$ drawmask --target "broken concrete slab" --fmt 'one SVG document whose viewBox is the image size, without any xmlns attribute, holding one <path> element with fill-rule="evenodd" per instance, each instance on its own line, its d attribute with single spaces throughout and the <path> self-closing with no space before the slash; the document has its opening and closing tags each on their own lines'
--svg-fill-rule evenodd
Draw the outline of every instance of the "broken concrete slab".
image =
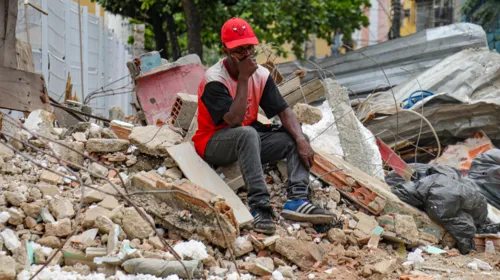
<svg viewBox="0 0 500 280">
<path fill-rule="evenodd" d="M 84 154 L 83 154 L 85 150 L 84 143 L 80 142 L 58 141 L 55 143 L 52 142 L 48 145 L 55 151 L 56 155 L 60 157 L 64 162 L 64 163 L 68 165 L 74 169 L 78 170 L 81 168 L 77 166 L 83 166 L 84 158 Z M 61 143 L 71 147 L 78 152 L 73 151 L 61 145 L 56 143 Z"/>
<path fill-rule="evenodd" d="M 130 144 L 131 143 L 127 140 L 119 139 L 102 139 L 92 138 L 87 141 L 86 148 L 88 152 L 92 152 L 105 153 L 115 152 L 127 150 L 127 149 Z"/>
<path fill-rule="evenodd" d="M 341 173 L 348 177 L 361 186 L 368 189 L 372 192 L 383 198 L 385 203 L 381 210 L 380 214 L 389 213 L 394 213 L 413 216 L 418 228 L 423 229 L 425 233 L 431 234 L 440 240 L 444 234 L 444 229 L 439 225 L 434 222 L 423 212 L 403 202 L 395 195 L 391 191 L 390 187 L 382 181 L 376 180 L 371 176 L 363 172 L 357 168 L 338 157 L 331 156 L 320 150 L 315 149 L 315 152 L 329 162 L 329 165 L 323 165 L 323 168 L 318 169 L 317 166 L 316 159 L 320 157 L 315 155 L 315 164 L 312 169 L 312 173 L 316 175 L 322 175 L 326 172 L 320 170 L 325 170 L 329 171 L 336 170 L 342 170 L 338 172 L 332 172 L 332 174 L 336 174 Z M 336 183 L 341 186 L 345 183 L 337 180 Z M 338 190 L 342 193 L 342 190 Z"/>
<path fill-rule="evenodd" d="M 224 176 L 223 180 L 224 180 L 233 191 L 235 191 L 241 187 L 245 186 L 245 183 L 239 166 L 236 161 L 235 163 L 225 166 L 218 167 L 216 171 L 218 173 L 222 173 Z"/>
<path fill-rule="evenodd" d="M 382 161 L 380 153 L 373 137 L 367 137 L 367 135 L 371 136 L 371 134 L 357 118 L 350 104 L 348 89 L 343 87 L 334 79 L 328 78 L 323 81 L 325 88 L 325 94 L 335 119 L 335 124 L 339 133 L 340 143 L 344 152 L 344 159 L 348 162 L 370 175 L 377 178 L 383 178 L 383 174 Z"/>
<path fill-rule="evenodd" d="M 323 117 L 323 115 L 320 109 L 303 103 L 299 103 L 294 105 L 293 110 L 300 124 L 307 124 L 311 125 L 319 122 Z"/>
<path fill-rule="evenodd" d="M 172 232 L 182 236 L 187 239 L 192 238 L 193 234 L 197 234 L 199 237 L 224 248 L 228 246 L 217 224 L 214 224 L 215 214 L 212 209 L 198 199 L 204 201 L 210 205 L 219 199 L 216 195 L 188 181 L 184 181 L 181 185 L 170 183 L 153 173 L 141 172 L 132 177 L 132 185 L 143 190 L 175 190 L 184 192 L 190 195 L 163 193 L 155 194 L 159 201 L 164 202 L 178 212 L 163 216 L 163 220 L 156 220 Z M 219 201 L 215 203 L 216 214 L 220 215 L 220 221 L 226 238 L 230 244 L 233 244 L 239 234 L 238 225 L 233 212 L 232 208 L 223 201 Z M 189 220 L 184 219 L 178 214 L 187 209 L 189 209 L 191 216 Z M 121 220 L 121 215 L 117 213 L 117 218 Z M 191 196 L 196 198 L 195 200 Z"/>
<path fill-rule="evenodd" d="M 129 135 L 129 139 L 132 144 L 136 145 L 139 150 L 143 153 L 155 156 L 163 156 L 167 155 L 167 148 L 177 144 L 181 143 L 183 139 L 181 135 L 169 128 L 168 126 L 164 125 L 160 127 L 149 125 L 151 126 L 139 127 L 134 127 L 131 134 Z"/>
<path fill-rule="evenodd" d="M 248 224 L 253 221 L 253 217 L 237 195 L 231 189 L 217 174 L 196 152 L 191 143 L 186 142 L 181 144 L 173 146 L 167 149 L 170 156 L 175 160 L 187 179 L 212 193 L 219 195 L 225 198 L 227 203 L 232 207 L 235 217 L 240 227 Z"/>
<path fill-rule="evenodd" d="M 315 258 L 311 255 L 309 247 L 320 247 L 316 244 L 312 243 L 303 241 L 293 238 L 283 238 L 276 241 L 276 251 L 301 268 L 306 270 L 311 268 L 316 262 Z"/>
</svg>

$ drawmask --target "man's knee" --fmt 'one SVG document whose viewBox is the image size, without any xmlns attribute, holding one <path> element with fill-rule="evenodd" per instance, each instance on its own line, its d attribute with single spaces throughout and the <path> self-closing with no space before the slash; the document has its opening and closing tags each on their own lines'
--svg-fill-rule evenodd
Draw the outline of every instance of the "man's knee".
<svg viewBox="0 0 500 280">
<path fill-rule="evenodd" d="M 240 136 L 238 137 L 238 141 L 239 143 L 244 145 L 250 143 L 255 143 L 259 145 L 260 147 L 260 138 L 258 133 L 253 127 L 247 126 L 240 126 L 242 127 L 232 128 L 239 131 Z"/>
</svg>

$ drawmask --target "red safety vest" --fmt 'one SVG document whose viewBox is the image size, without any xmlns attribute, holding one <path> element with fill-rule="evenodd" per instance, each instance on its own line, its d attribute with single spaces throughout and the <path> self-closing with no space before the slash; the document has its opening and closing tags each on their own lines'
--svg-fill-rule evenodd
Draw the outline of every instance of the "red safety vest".
<svg viewBox="0 0 500 280">
<path fill-rule="evenodd" d="M 210 82 L 215 81 L 220 82 L 226 86 L 233 99 L 235 98 L 237 87 L 237 80 L 231 77 L 225 66 L 225 58 L 207 70 L 198 88 L 198 129 L 192 139 L 197 152 L 203 159 L 206 146 L 210 138 L 215 132 L 228 126 L 225 122 L 217 126 L 213 121 L 207 109 L 200 98 L 204 94 L 205 85 Z M 268 78 L 270 73 L 267 69 L 259 65 L 254 74 L 250 77 L 248 87 L 248 99 L 245 117 L 242 123 L 243 126 L 251 125 L 257 118 L 261 98 Z"/>
</svg>

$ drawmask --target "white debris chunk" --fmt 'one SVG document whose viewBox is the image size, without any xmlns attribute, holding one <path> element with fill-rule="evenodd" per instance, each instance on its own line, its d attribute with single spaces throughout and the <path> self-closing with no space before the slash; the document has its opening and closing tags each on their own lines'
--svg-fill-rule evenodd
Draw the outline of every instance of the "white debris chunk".
<svg viewBox="0 0 500 280">
<path fill-rule="evenodd" d="M 206 247 L 202 242 L 194 240 L 189 240 L 191 241 L 179 243 L 174 246 L 174 250 L 184 259 L 187 257 L 194 260 L 202 260 L 208 257 L 208 255 Z"/>
<path fill-rule="evenodd" d="M 272 273 L 272 279 L 275 280 L 285 280 L 284 276 L 283 275 L 280 271 L 276 270 Z"/>
<path fill-rule="evenodd" d="M 484 270 L 488 271 L 493 269 L 489 264 L 476 258 L 475 257 L 472 261 L 467 264 L 467 267 L 473 270 Z"/>
<path fill-rule="evenodd" d="M 16 235 L 11 229 L 6 229 L 0 233 L 0 234 L 4 241 L 5 246 L 6 246 L 9 251 L 12 251 L 20 247 L 22 245 L 21 244 Z"/>
<path fill-rule="evenodd" d="M 10 218 L 10 214 L 8 212 L 4 211 L 2 212 L 0 212 L 0 224 L 5 224 L 8 220 Z"/>
</svg>

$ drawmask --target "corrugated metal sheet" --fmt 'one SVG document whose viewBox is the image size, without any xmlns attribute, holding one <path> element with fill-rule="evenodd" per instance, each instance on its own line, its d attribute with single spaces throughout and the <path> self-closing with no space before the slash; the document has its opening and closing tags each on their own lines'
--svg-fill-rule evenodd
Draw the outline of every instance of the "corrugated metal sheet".
<svg viewBox="0 0 500 280">
<path fill-rule="evenodd" d="M 467 23 L 459 23 L 451 25 L 429 29 L 411 35 L 372 46 L 359 49 L 358 51 L 374 59 L 378 64 L 359 53 L 353 52 L 340 56 L 324 58 L 313 63 L 297 61 L 279 64 L 278 68 L 285 77 L 291 74 L 298 69 L 304 69 L 308 71 L 305 82 L 315 78 L 334 75 L 341 85 L 347 87 L 356 93 L 363 93 L 370 92 L 378 86 L 389 85 L 380 67 L 383 68 L 392 86 L 397 85 L 430 68 L 443 59 L 464 49 L 470 48 L 487 47 L 486 35 L 481 26 Z M 319 72 L 318 67 L 325 70 Z"/>
</svg>

